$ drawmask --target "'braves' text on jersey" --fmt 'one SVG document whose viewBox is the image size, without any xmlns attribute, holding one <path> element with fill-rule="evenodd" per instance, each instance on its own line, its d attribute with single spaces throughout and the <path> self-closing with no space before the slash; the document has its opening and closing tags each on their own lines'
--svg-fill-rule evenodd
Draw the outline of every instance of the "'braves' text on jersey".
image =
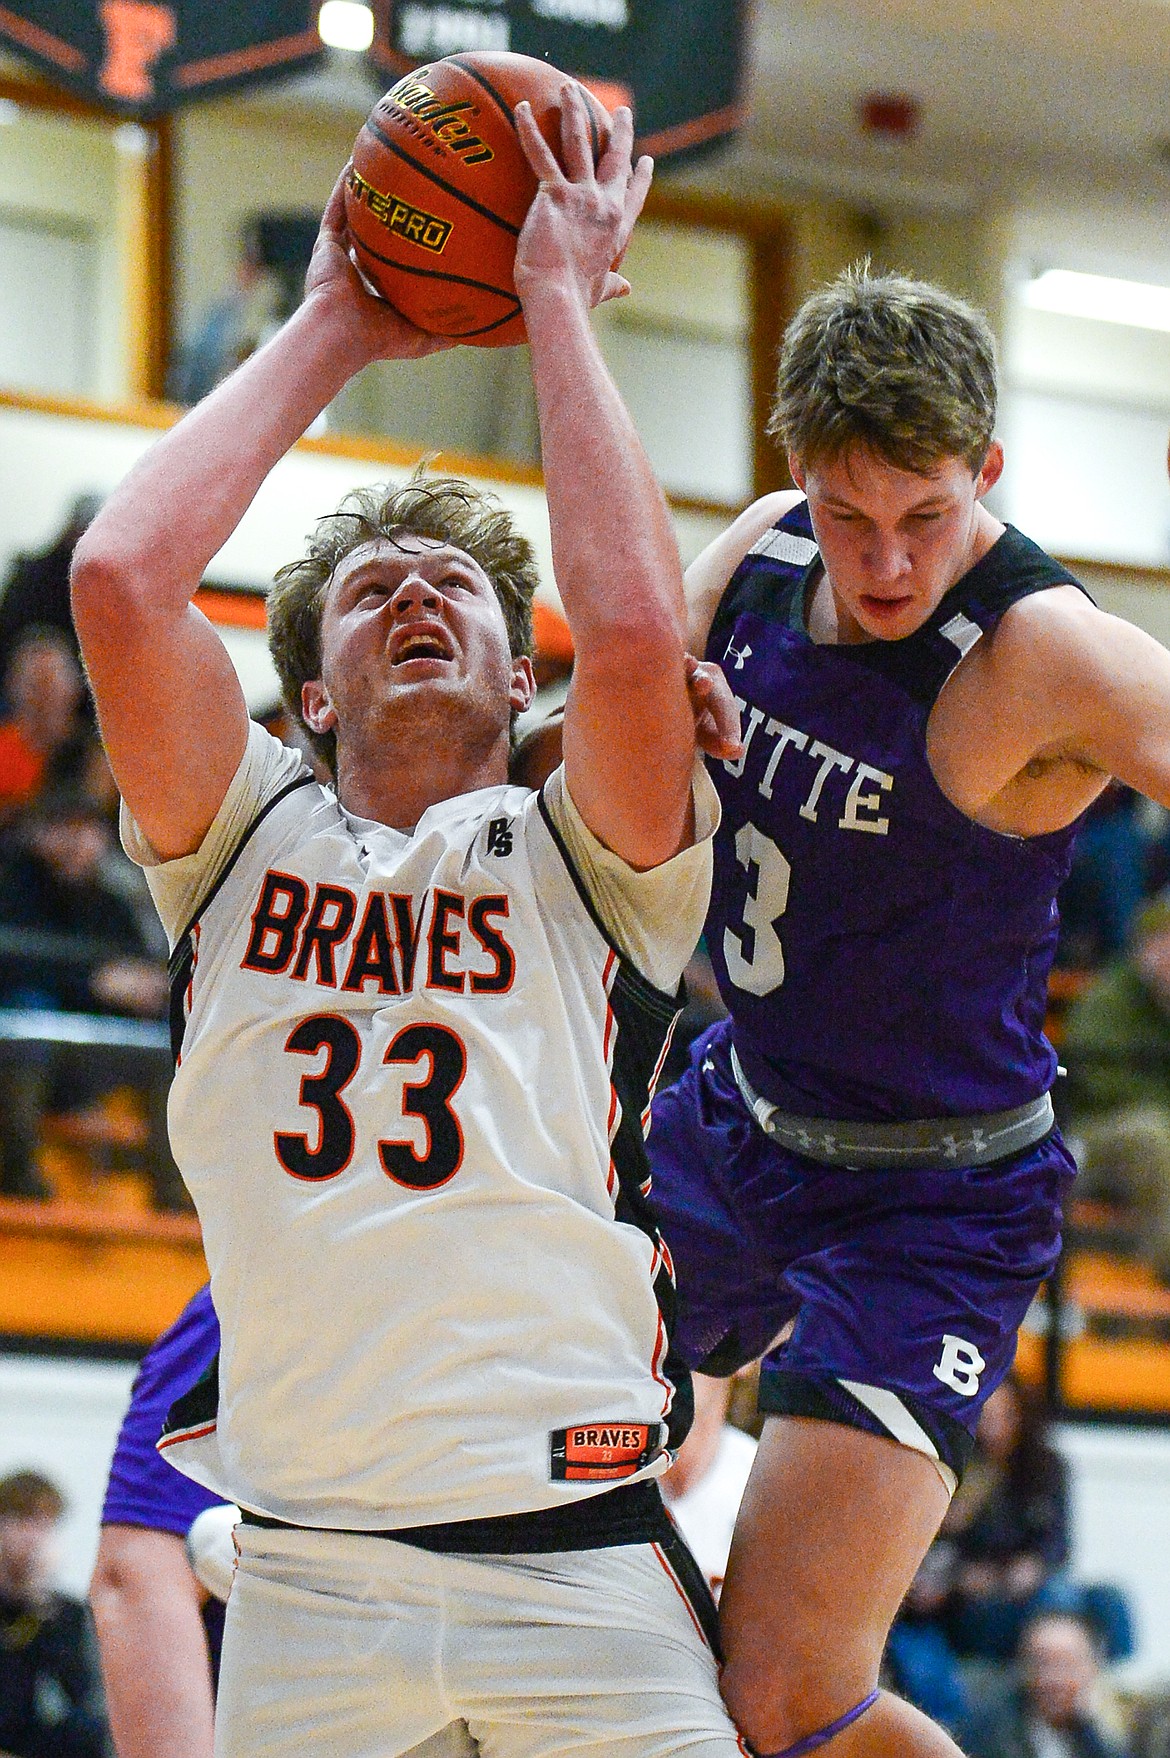
<svg viewBox="0 0 1170 1758">
<path fill-rule="evenodd" d="M 646 1208 L 643 1133 L 650 1095 L 676 1009 L 678 978 L 702 922 L 711 857 L 702 843 L 649 875 L 624 871 L 643 917 L 648 957 L 620 950 L 598 915 L 606 877 L 583 878 L 581 825 L 559 771 L 540 796 L 502 785 L 436 804 L 409 835 L 349 814 L 279 745 L 254 728 L 245 762 L 203 852 L 147 871 L 175 948 L 173 1021 L 179 1058 L 169 1113 L 175 1153 L 199 1210 L 223 1341 L 217 1384 L 190 1399 L 167 1438 L 167 1456 L 200 1481 L 258 1513 L 309 1526 L 391 1530 L 549 1509 L 664 1469 L 689 1419 L 689 1387 L 669 1348 L 673 1290 L 669 1257 Z M 715 803 L 702 776 L 700 838 L 709 832 Z M 617 860 L 593 843 L 600 869 Z"/>
</svg>

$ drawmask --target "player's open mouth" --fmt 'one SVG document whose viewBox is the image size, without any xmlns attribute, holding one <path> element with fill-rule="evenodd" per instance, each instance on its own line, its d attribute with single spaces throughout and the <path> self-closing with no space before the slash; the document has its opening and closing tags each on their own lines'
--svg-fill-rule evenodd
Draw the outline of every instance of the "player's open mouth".
<svg viewBox="0 0 1170 1758">
<path fill-rule="evenodd" d="M 895 597 L 882 597 L 866 594 L 861 597 L 861 606 L 869 614 L 879 617 L 894 615 L 910 606 L 913 602 L 913 596 L 908 594 Z"/>
<path fill-rule="evenodd" d="M 419 632 L 402 637 L 395 645 L 391 658 L 391 664 L 396 667 L 411 661 L 426 660 L 449 660 L 454 657 L 450 645 L 442 636 L 432 632 Z"/>
</svg>

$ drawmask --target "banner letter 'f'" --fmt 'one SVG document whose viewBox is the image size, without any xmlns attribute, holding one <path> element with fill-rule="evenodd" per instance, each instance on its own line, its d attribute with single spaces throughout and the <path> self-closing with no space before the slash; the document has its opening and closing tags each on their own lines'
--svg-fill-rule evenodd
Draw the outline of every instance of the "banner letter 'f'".
<svg viewBox="0 0 1170 1758">
<path fill-rule="evenodd" d="M 99 77 L 100 87 L 110 96 L 127 102 L 140 102 L 150 98 L 154 93 L 153 66 L 163 52 L 175 45 L 177 30 L 174 7 L 149 0 L 102 0 L 100 15 L 106 38 L 106 58 Z"/>
</svg>

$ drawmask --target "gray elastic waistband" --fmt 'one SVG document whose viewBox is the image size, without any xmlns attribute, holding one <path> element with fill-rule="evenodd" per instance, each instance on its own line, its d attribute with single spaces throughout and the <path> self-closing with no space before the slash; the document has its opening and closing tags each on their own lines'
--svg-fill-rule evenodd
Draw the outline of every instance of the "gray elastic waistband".
<svg viewBox="0 0 1170 1758">
<path fill-rule="evenodd" d="M 858 1170 L 878 1168 L 917 1168 L 985 1165 L 1023 1151 L 1050 1134 L 1055 1122 L 1051 1099 L 1048 1094 L 1015 1109 L 983 1115 L 887 1123 L 811 1118 L 788 1114 L 757 1094 L 748 1082 L 733 1045 L 731 1049 L 731 1066 L 741 1095 L 763 1132 L 787 1150 L 825 1164 Z"/>
</svg>

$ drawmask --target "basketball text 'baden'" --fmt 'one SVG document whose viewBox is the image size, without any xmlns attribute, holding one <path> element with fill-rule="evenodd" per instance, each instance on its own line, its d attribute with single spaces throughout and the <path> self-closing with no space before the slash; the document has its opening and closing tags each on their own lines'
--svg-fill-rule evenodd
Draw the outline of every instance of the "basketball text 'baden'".
<svg viewBox="0 0 1170 1758">
<path fill-rule="evenodd" d="M 425 330 L 486 347 L 524 342 L 525 332 L 513 278 L 516 242 L 537 186 L 514 129 L 514 106 L 527 99 L 542 134 L 559 157 L 560 127 L 559 98 L 569 76 L 537 59 L 504 51 L 454 55 L 416 69 L 378 100 L 357 138 L 346 184 L 347 227 L 357 263 L 368 282 L 410 321 Z M 609 135 L 609 117 L 595 98 L 586 93 L 595 165 Z"/>
</svg>

